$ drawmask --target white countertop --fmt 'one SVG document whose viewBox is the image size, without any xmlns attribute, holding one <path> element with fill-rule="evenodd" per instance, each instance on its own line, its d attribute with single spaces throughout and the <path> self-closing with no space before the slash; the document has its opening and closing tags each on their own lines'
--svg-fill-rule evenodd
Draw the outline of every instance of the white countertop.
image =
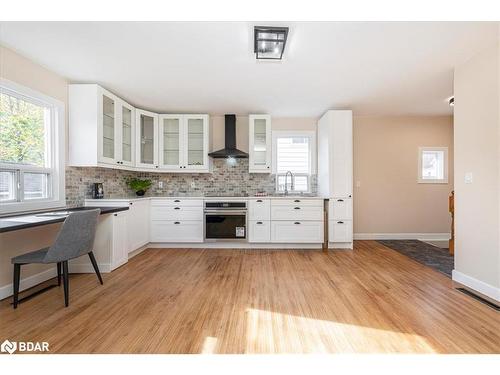
<svg viewBox="0 0 500 375">
<path fill-rule="evenodd" d="M 243 196 L 238 197 L 222 196 L 215 197 L 209 196 L 171 196 L 139 197 L 117 198 L 90 199 L 85 199 L 85 202 L 101 202 L 105 201 L 122 202 L 127 202 L 143 200 L 158 199 L 180 199 L 187 200 L 185 199 L 210 200 L 238 200 L 261 199 L 295 199 L 308 200 L 313 199 L 317 200 L 320 199 L 322 200 L 326 198 L 314 196 L 305 196 L 291 195 L 287 196 L 281 195 L 279 196 Z"/>
</svg>

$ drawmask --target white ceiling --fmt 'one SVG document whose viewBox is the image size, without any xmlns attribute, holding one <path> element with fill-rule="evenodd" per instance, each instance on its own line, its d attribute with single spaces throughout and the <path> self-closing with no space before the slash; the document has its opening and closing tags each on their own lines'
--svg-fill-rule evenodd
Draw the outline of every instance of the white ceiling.
<svg viewBox="0 0 500 375">
<path fill-rule="evenodd" d="M 359 115 L 434 115 L 452 113 L 445 99 L 453 94 L 453 67 L 497 40 L 498 23 L 404 23 L 332 22 L 266 23 L 266 25 L 286 25 L 291 27 L 283 62 L 256 62 L 253 52 L 253 23 L 195 22 L 106 22 L 66 23 L 44 22 L 7 23 L 3 21 L 0 25 L 0 43 L 9 47 L 74 82 L 97 82 L 138 107 L 161 112 L 197 112 L 214 114 L 233 113 L 239 114 L 264 113 L 285 117 L 317 117 L 330 108 L 351 108 Z"/>
</svg>

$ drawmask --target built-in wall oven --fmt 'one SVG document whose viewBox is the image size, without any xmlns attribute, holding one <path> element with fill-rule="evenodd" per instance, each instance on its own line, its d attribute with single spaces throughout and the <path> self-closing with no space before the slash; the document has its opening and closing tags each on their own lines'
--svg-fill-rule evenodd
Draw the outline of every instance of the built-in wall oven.
<svg viewBox="0 0 500 375">
<path fill-rule="evenodd" d="M 205 240 L 247 240 L 247 201 L 205 201 L 204 211 L 205 223 Z"/>
</svg>

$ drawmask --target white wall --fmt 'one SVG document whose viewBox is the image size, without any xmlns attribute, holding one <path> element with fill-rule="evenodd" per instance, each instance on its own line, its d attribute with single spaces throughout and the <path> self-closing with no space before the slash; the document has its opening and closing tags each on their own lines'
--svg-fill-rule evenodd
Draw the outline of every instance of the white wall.
<svg viewBox="0 0 500 375">
<path fill-rule="evenodd" d="M 499 73 L 499 45 L 496 44 L 456 68 L 454 82 L 455 105 L 454 111 L 455 187 L 455 268 L 452 278 L 500 301 L 500 172 Z M 473 181 L 468 185 L 464 180 L 466 173 L 472 173 Z"/>
</svg>

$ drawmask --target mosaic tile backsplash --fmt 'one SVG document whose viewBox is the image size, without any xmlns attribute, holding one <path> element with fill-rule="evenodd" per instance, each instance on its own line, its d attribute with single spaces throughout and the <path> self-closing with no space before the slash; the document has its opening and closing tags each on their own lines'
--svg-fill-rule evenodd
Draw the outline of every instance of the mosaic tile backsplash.
<svg viewBox="0 0 500 375">
<path fill-rule="evenodd" d="M 212 173 L 206 173 L 202 174 L 138 172 L 96 167 L 66 167 L 66 204 L 71 207 L 82 205 L 85 199 L 92 198 L 91 185 L 96 182 L 103 182 L 105 198 L 118 198 L 133 197 L 135 193 L 126 186 L 125 180 L 130 177 L 145 178 L 152 180 L 154 184 L 145 196 L 251 196 L 263 191 L 269 195 L 275 194 L 275 175 L 269 174 L 248 174 L 248 159 L 239 159 L 235 165 L 229 165 L 225 159 L 214 159 Z M 311 178 L 311 195 L 315 195 L 317 190 L 316 175 Z M 163 187 L 159 188 L 159 181 L 163 181 Z"/>
</svg>

